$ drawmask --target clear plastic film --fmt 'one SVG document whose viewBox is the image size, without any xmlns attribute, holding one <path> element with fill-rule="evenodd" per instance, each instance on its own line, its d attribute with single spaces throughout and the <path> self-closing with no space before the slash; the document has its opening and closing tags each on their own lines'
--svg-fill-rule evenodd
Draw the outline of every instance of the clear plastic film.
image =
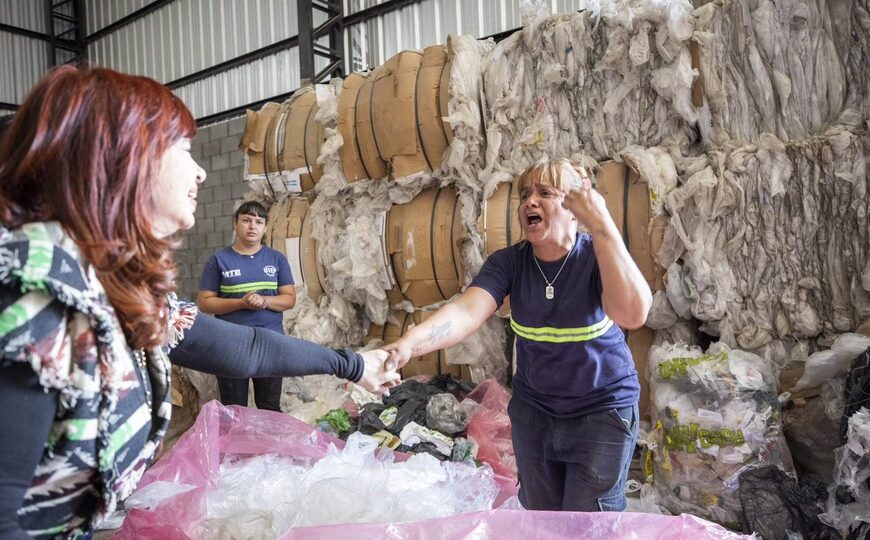
<svg viewBox="0 0 870 540">
<path fill-rule="evenodd" d="M 738 528 L 741 520 L 741 506 L 736 493 L 739 475 L 747 469 L 770 464 L 776 465 L 788 472 L 792 471 L 791 456 L 782 434 L 774 375 L 768 363 L 756 355 L 715 343 L 704 353 L 697 347 L 666 343 L 652 347 L 649 360 L 649 370 L 653 428 L 646 445 L 653 451 L 652 469 L 654 485 L 663 505 L 673 513 L 687 512 Z"/>
<path fill-rule="evenodd" d="M 216 402 L 208 403 L 194 425 L 165 456 L 145 473 L 117 538 L 275 538 L 291 527 L 306 527 L 332 523 L 405 522 L 487 510 L 516 495 L 515 481 L 494 473 L 489 466 L 479 467 L 465 463 L 440 462 L 426 453 L 416 456 L 377 450 L 376 439 L 354 433 L 346 443 L 293 418 L 241 407 L 224 407 Z"/>
<path fill-rule="evenodd" d="M 834 9 L 829 2 L 814 0 L 791 3 L 763 0 L 750 3 L 737 0 L 724 0 L 705 4 L 695 10 L 693 39 L 697 45 L 698 70 L 703 74 L 703 114 L 707 121 L 700 122 L 702 135 L 709 146 L 718 146 L 733 140 L 757 142 L 763 133 L 771 133 L 784 140 L 806 138 L 820 133 L 833 123 L 849 123 L 860 118 L 861 108 L 866 118 L 867 106 L 866 69 L 869 26 L 861 21 L 861 8 L 847 2 Z M 864 73 L 858 67 L 863 57 Z"/>
<path fill-rule="evenodd" d="M 870 531 L 870 476 L 870 410 L 863 407 L 849 418 L 846 443 L 835 450 L 835 483 L 831 487 L 826 513 L 820 515 L 821 520 L 836 528 L 845 536 L 859 538 Z"/>
<path fill-rule="evenodd" d="M 613 157 L 630 145 L 646 146 L 673 145 L 686 150 L 694 138 L 695 110 L 690 101 L 693 74 L 689 51 L 691 5 L 680 1 L 651 3 L 631 0 L 614 2 L 591 2 L 579 13 L 532 19 L 524 28 L 499 43 L 488 55 L 483 75 L 483 112 L 487 128 L 486 170 L 482 174 L 490 191 L 495 185 L 512 177 L 542 157 L 569 157 L 589 163 Z M 529 13 L 540 15 L 544 12 L 530 8 Z"/>
<path fill-rule="evenodd" d="M 664 207 L 671 215 L 665 238 L 671 257 L 677 257 L 667 271 L 667 294 L 674 311 L 680 318 L 695 317 L 704 323 L 703 329 L 731 346 L 752 351 L 778 339 L 812 339 L 820 336 L 828 339 L 853 330 L 870 316 L 870 291 L 863 284 L 862 274 L 870 259 L 870 230 L 865 209 L 869 199 L 866 160 L 870 137 L 866 131 L 853 131 L 843 126 L 833 126 L 820 137 L 784 142 L 767 133 L 755 143 L 721 147 L 700 157 L 676 159 L 677 171 L 681 171 L 680 185 L 667 194 Z"/>
</svg>

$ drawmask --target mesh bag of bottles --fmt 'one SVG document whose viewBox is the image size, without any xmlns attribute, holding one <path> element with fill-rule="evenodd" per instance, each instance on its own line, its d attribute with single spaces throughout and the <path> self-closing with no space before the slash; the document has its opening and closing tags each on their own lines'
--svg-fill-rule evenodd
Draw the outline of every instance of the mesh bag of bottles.
<svg viewBox="0 0 870 540">
<path fill-rule="evenodd" d="M 755 467 L 775 464 L 787 472 L 794 470 L 782 430 L 774 375 L 770 365 L 757 355 L 715 343 L 704 353 L 700 348 L 681 344 L 665 344 L 651 348 L 649 362 L 653 428 L 650 438 L 649 470 L 653 475 L 654 485 L 664 506 L 673 513 L 692 513 L 740 529 L 741 507 L 737 491 L 740 474 Z"/>
</svg>

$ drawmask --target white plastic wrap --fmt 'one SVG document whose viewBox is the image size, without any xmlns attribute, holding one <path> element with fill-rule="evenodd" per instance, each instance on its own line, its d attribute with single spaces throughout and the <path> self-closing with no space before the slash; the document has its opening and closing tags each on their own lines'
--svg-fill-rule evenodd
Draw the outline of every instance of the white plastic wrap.
<svg viewBox="0 0 870 540">
<path fill-rule="evenodd" d="M 761 136 L 757 144 L 723 148 L 676 164 L 681 173 L 681 185 L 668 194 L 665 207 L 671 214 L 667 236 L 674 242 L 671 257 L 683 259 L 668 267 L 667 292 L 673 309 L 680 317 L 693 316 L 706 323 L 704 329 L 730 345 L 752 351 L 776 339 L 804 339 L 850 332 L 870 316 L 870 293 L 862 284 L 862 273 L 870 258 L 870 224 L 867 209 L 869 201 L 866 156 L 870 143 L 868 132 L 852 132 L 838 125 L 820 137 L 785 144 L 770 134 Z M 707 163 L 699 168 L 701 158 Z"/>
<path fill-rule="evenodd" d="M 441 463 L 429 454 L 418 454 L 401 463 L 394 462 L 392 452 L 382 452 L 376 456 L 377 440 L 355 432 L 349 437 L 344 451 L 331 446 L 326 456 L 312 466 L 307 461 L 267 454 L 244 459 L 226 460 L 222 465 L 219 485 L 208 493 L 208 519 L 201 524 L 196 537 L 204 539 L 238 538 L 257 539 L 275 538 L 288 528 L 343 523 L 413 521 L 491 509 L 498 491 L 491 468 L 449 462 Z"/>
<path fill-rule="evenodd" d="M 763 133 L 772 133 L 784 140 L 801 139 L 820 133 L 831 124 L 858 118 L 852 110 L 843 115 L 848 91 L 866 94 L 866 60 L 863 74 L 857 70 L 848 74 L 853 80 L 847 80 L 847 56 L 849 48 L 865 49 L 867 45 L 849 34 L 852 2 L 832 3 L 824 0 L 758 1 L 716 0 L 694 10 L 694 39 L 699 45 L 700 70 L 704 78 L 705 110 L 711 121 L 699 123 L 707 144 L 719 146 L 731 139 L 748 142 L 756 142 Z M 847 40 L 838 51 L 837 43 L 842 37 Z M 865 88 L 855 87 L 864 80 Z M 856 13 L 861 2 L 854 2 Z M 857 105 L 857 94 L 852 105 Z"/>
<path fill-rule="evenodd" d="M 794 389 L 799 390 L 816 386 L 848 372 L 853 360 L 870 347 L 870 337 L 857 334 L 848 333 L 837 336 L 830 349 L 814 353 L 808 357 L 805 364 L 803 376 L 796 383 Z"/>
<path fill-rule="evenodd" d="M 465 238 L 461 252 L 466 284 L 478 272 L 483 263 L 483 242 L 477 225 L 481 203 L 489 195 L 483 193 L 484 186 L 481 172 L 484 167 L 486 146 L 479 101 L 481 76 L 486 54 L 495 46 L 491 40 L 481 41 L 468 36 L 449 36 L 448 47 L 452 61 L 450 76 L 450 90 L 447 115 L 443 119 L 451 126 L 453 138 L 445 152 L 441 170 L 437 172 L 441 186 L 446 182 L 454 182 L 462 206 L 461 215 Z"/>
<path fill-rule="evenodd" d="M 284 379 L 282 388 L 281 405 L 282 411 L 309 424 L 315 424 L 315 420 L 331 410 L 341 408 L 348 400 L 350 396 L 346 381 L 330 375 L 311 375 L 303 377 L 289 377 Z"/>
<path fill-rule="evenodd" d="M 830 488 L 830 496 L 827 507 L 827 512 L 819 516 L 822 521 L 834 527 L 847 537 L 849 528 L 857 528 L 862 522 L 870 524 L 870 461 L 870 411 L 866 408 L 862 408 L 851 416 L 849 420 L 846 444 L 835 450 L 835 462 L 836 468 L 835 485 Z M 845 503 L 838 500 L 838 487 L 847 493 L 851 501 Z"/>
<path fill-rule="evenodd" d="M 571 157 L 590 164 L 616 155 L 629 145 L 652 146 L 672 144 L 685 149 L 695 137 L 692 129 L 697 115 L 689 100 L 693 76 L 688 45 L 691 36 L 690 5 L 685 1 L 655 2 L 620 0 L 590 3 L 587 11 L 527 21 L 526 27 L 498 44 L 488 56 L 483 76 L 484 116 L 487 126 L 487 156 L 484 176 L 488 192 L 542 157 Z"/>
<path fill-rule="evenodd" d="M 664 506 L 675 514 L 685 512 L 705 517 L 724 524 L 739 524 L 741 516 L 741 505 L 736 492 L 739 475 L 749 467 L 774 464 L 788 471 L 792 470 L 791 458 L 782 433 L 776 391 L 776 381 L 768 363 L 758 356 L 744 351 L 731 349 L 720 343 L 713 343 L 704 355 L 699 348 L 676 344 L 653 345 L 649 360 L 650 388 L 654 428 L 649 438 L 653 456 L 654 484 Z"/>
<path fill-rule="evenodd" d="M 490 377 L 502 382 L 506 381 L 507 373 L 507 361 L 505 356 L 506 336 L 503 320 L 497 317 L 491 317 L 473 334 L 461 342 L 449 348 L 446 357 L 449 364 L 468 364 L 472 381 L 479 384 Z"/>
</svg>

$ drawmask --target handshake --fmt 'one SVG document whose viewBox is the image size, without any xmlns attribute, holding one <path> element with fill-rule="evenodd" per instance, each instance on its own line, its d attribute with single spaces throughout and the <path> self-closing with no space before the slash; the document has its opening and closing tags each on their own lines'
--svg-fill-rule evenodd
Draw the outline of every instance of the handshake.
<svg viewBox="0 0 870 540">
<path fill-rule="evenodd" d="M 388 345 L 382 349 L 375 349 L 358 353 L 362 356 L 364 363 L 364 372 L 361 379 L 357 383 L 368 391 L 379 394 L 389 394 L 389 389 L 401 385 L 401 377 L 397 370 L 404 366 L 410 358 L 410 351 L 404 351 L 397 341 Z"/>
</svg>

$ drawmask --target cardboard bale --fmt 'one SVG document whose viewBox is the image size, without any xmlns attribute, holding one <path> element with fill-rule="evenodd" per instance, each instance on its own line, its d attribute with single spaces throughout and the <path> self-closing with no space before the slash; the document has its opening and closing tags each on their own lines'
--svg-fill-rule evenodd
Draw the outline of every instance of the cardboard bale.
<svg viewBox="0 0 870 540">
<path fill-rule="evenodd" d="M 342 138 L 342 145 L 339 150 L 339 154 L 343 173 L 348 183 L 369 178 L 363 163 L 357 135 L 355 117 L 361 88 L 366 79 L 365 75 L 354 73 L 344 79 L 342 92 L 339 99 L 337 125 L 338 131 Z"/>
<path fill-rule="evenodd" d="M 488 200 L 484 201 L 478 223 L 478 227 L 483 238 L 485 257 L 488 257 L 500 249 L 510 246 L 523 239 L 523 233 L 518 214 L 519 196 L 514 187 L 513 182 L 506 182 L 499 185 Z M 510 299 L 508 295 L 496 313 L 500 317 L 508 317 L 510 313 Z"/>
<path fill-rule="evenodd" d="M 307 287 L 309 297 L 317 303 L 323 295 L 325 290 L 325 270 L 320 261 L 317 242 L 312 235 L 313 217 L 309 204 L 299 224 L 299 242 L 298 257 L 300 267 L 298 277 L 294 276 L 295 281 L 304 283 Z M 290 228 L 296 227 L 292 219 L 291 219 Z"/>
<path fill-rule="evenodd" d="M 266 136 L 270 123 L 280 108 L 280 104 L 269 102 L 264 105 L 259 112 L 248 111 L 246 128 L 241 140 L 242 147 L 245 151 L 247 158 L 245 176 L 265 176 L 265 144 Z"/>
<path fill-rule="evenodd" d="M 287 178 L 289 191 L 300 191 L 305 192 L 311 190 L 323 174 L 322 166 L 316 163 L 322 143 L 325 138 L 323 128 L 315 119 L 318 108 L 316 91 L 312 88 L 297 93 L 290 99 L 289 110 L 284 126 L 283 146 L 279 158 L 280 168 Z"/>
<path fill-rule="evenodd" d="M 443 115 L 440 98 L 441 82 L 447 59 L 447 49 L 443 44 L 425 48 L 417 77 L 416 85 L 417 115 L 417 127 L 422 149 L 423 155 L 429 169 L 434 171 L 440 167 L 443 155 L 448 145 L 447 137 L 444 131 Z"/>
<path fill-rule="evenodd" d="M 647 420 L 651 418 L 649 379 L 647 372 L 649 353 L 655 337 L 655 331 L 645 326 L 640 328 L 632 330 L 624 330 L 626 342 L 634 360 L 640 384 L 640 393 L 639 408 L 642 419 Z"/>
<path fill-rule="evenodd" d="M 460 246 L 463 234 L 460 206 L 454 187 L 450 186 L 442 188 L 432 188 L 422 191 L 409 203 L 393 206 L 387 215 L 386 232 L 387 236 L 386 243 L 401 294 L 415 306 L 422 307 L 446 300 L 458 293 L 463 285 Z"/>
<path fill-rule="evenodd" d="M 361 160 L 366 173 L 366 178 L 377 179 L 387 176 L 388 170 L 374 133 L 372 101 L 375 78 L 383 67 L 378 67 L 368 76 L 359 89 L 356 102 L 355 119 L 355 130 L 357 143 Z"/>
<path fill-rule="evenodd" d="M 295 284 L 304 284 L 308 286 L 308 294 L 316 303 L 323 294 L 324 270 L 317 257 L 317 249 L 316 242 L 311 235 L 311 226 L 312 222 L 310 213 L 311 197 L 303 195 L 285 197 L 272 207 L 276 210 L 275 225 L 272 232 L 271 247 L 283 253 L 288 259 Z"/>
<path fill-rule="evenodd" d="M 283 245 L 286 234 L 286 216 L 289 202 L 289 198 L 284 198 L 272 204 L 268 212 L 266 228 L 264 239 L 265 245 L 280 251 L 286 255 Z"/>
<path fill-rule="evenodd" d="M 265 174 L 269 177 L 275 176 L 277 179 L 280 175 L 281 169 L 279 161 L 279 155 L 282 149 L 284 136 L 283 132 L 290 105 L 289 101 L 281 104 L 278 110 L 269 123 L 265 137 L 264 144 L 264 154 Z M 279 192 L 287 191 L 282 181 Z M 276 183 L 271 181 L 270 186 Z"/>
<path fill-rule="evenodd" d="M 515 189 L 513 181 L 500 184 L 490 197 L 483 203 L 480 217 L 478 221 L 478 226 L 483 238 L 485 257 L 489 256 L 500 249 L 510 246 L 523 239 L 523 233 L 518 214 L 519 200 L 519 195 Z"/>
<path fill-rule="evenodd" d="M 411 358 L 407 364 L 399 371 L 403 379 L 420 375 L 433 375 L 449 374 L 465 380 L 471 380 L 470 372 L 466 364 L 449 364 L 447 351 L 442 349 L 420 356 Z M 417 311 L 410 313 L 398 311 L 393 313 L 391 319 L 398 321 L 398 325 L 388 321 L 386 325 L 378 325 L 372 324 L 366 338 L 366 342 L 376 339 L 380 340 L 385 344 L 391 343 L 399 339 L 413 326 L 421 323 L 430 317 L 435 312 Z"/>
<path fill-rule="evenodd" d="M 388 163 L 388 168 L 396 178 L 407 176 L 427 170 L 428 166 L 421 147 L 417 121 L 417 98 L 416 94 L 418 75 L 423 55 L 415 51 L 403 51 L 390 58 L 371 75 L 372 85 L 371 103 L 372 123 L 376 147 L 381 158 Z"/>
<path fill-rule="evenodd" d="M 315 99 L 308 113 L 303 135 L 304 145 L 303 149 L 305 162 L 312 181 L 312 187 L 317 184 L 322 177 L 324 171 L 323 166 L 317 162 L 320 155 L 322 145 L 326 140 L 326 132 L 324 127 L 320 122 L 316 120 L 318 112 L 320 111 L 320 103 Z"/>
<path fill-rule="evenodd" d="M 450 37 L 448 37 L 447 53 L 447 59 L 441 74 L 441 78 L 439 88 L 439 100 L 442 119 L 442 127 L 446 137 L 448 145 L 453 141 L 453 130 L 449 123 L 443 120 L 445 117 L 449 116 L 450 77 L 454 62 L 454 55 L 452 51 Z"/>
<path fill-rule="evenodd" d="M 664 269 L 657 264 L 655 257 L 662 242 L 664 231 L 668 220 L 661 215 L 651 219 L 650 206 L 650 194 L 647 184 L 641 181 L 637 173 L 625 164 L 614 161 L 601 163 L 597 176 L 597 190 L 603 195 L 607 208 L 619 230 L 630 254 L 653 291 L 664 290 Z"/>
</svg>

